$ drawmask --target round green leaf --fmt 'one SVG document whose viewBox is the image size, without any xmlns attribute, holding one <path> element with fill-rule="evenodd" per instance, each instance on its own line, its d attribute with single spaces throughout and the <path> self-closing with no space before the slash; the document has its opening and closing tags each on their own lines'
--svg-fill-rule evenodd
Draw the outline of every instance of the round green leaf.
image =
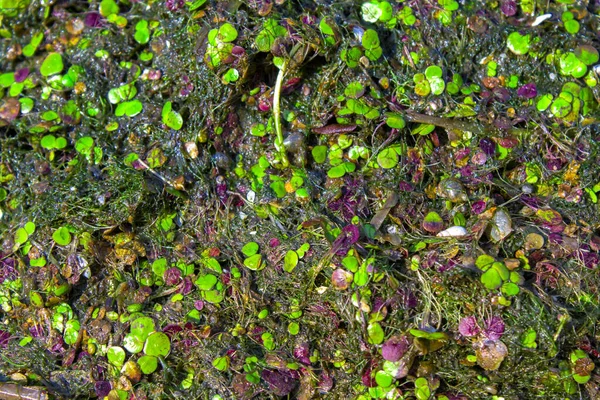
<svg viewBox="0 0 600 400">
<path fill-rule="evenodd" d="M 383 168 L 388 169 L 395 167 L 398 163 L 399 159 L 398 154 L 391 146 L 382 150 L 377 156 L 377 161 L 379 165 Z"/>
<path fill-rule="evenodd" d="M 249 242 L 242 247 L 242 253 L 247 257 L 249 257 L 258 253 L 259 247 L 258 243 L 254 242 Z"/>
<path fill-rule="evenodd" d="M 131 324 L 130 328 L 130 332 L 134 335 L 138 336 L 143 342 L 147 339 L 148 335 L 156 330 L 154 321 L 152 318 L 143 316 L 145 317 L 140 317 L 134 320 Z"/>
<path fill-rule="evenodd" d="M 297 265 L 299 260 L 298 255 L 295 250 L 289 250 L 286 254 L 284 260 L 284 266 L 283 268 L 285 272 L 291 273 Z"/>
<path fill-rule="evenodd" d="M 297 335 L 299 332 L 300 327 L 298 323 L 296 322 L 290 322 L 288 326 L 288 332 L 292 335 Z"/>
<path fill-rule="evenodd" d="M 126 350 L 132 354 L 136 354 L 142 351 L 144 346 L 145 339 L 141 339 L 141 335 L 132 333 L 128 333 L 130 334 L 126 334 L 121 343 Z"/>
<path fill-rule="evenodd" d="M 585 65 L 589 66 L 594 64 L 599 61 L 599 53 L 597 49 L 589 45 L 581 45 L 576 48 L 574 53 L 577 58 L 582 61 Z"/>
<path fill-rule="evenodd" d="M 113 346 L 108 348 L 107 353 L 107 357 L 110 364 L 120 369 L 122 366 L 124 362 L 126 355 L 126 354 L 123 348 L 117 346 Z"/>
<path fill-rule="evenodd" d="M 387 113 L 386 116 L 386 123 L 389 127 L 398 129 L 402 129 L 405 127 L 406 123 L 401 113 Z"/>
<path fill-rule="evenodd" d="M 222 42 L 230 42 L 234 41 L 237 37 L 238 36 L 238 32 L 237 31 L 233 25 L 229 23 L 225 23 L 219 28 L 218 33 L 218 39 Z"/>
<path fill-rule="evenodd" d="M 161 356 L 165 357 L 169 354 L 170 350 L 170 342 L 169 337 L 165 334 L 161 332 L 155 332 L 150 334 L 146 340 L 144 347 L 144 352 L 146 355 L 159 357 Z"/>
<path fill-rule="evenodd" d="M 64 246 L 68 245 L 71 241 L 71 235 L 69 231 L 66 227 L 61 227 L 54 231 L 54 232 L 52 236 L 53 240 L 59 245 Z"/>
<path fill-rule="evenodd" d="M 499 288 L 502 284 L 502 279 L 496 270 L 491 268 L 482 274 L 481 281 L 487 289 L 492 290 Z"/>
<path fill-rule="evenodd" d="M 393 383 L 394 379 L 391 375 L 384 371 L 377 371 L 375 378 L 376 382 L 379 386 L 384 388 L 388 387 Z"/>
<path fill-rule="evenodd" d="M 311 153 L 316 163 L 320 164 L 324 162 L 326 160 L 327 154 L 327 146 L 321 145 L 317 145 L 319 146 L 315 146 L 312 150 Z"/>
<path fill-rule="evenodd" d="M 80 328 L 80 324 L 78 320 L 74 319 L 70 319 L 65 325 L 64 340 L 66 344 L 71 345 L 75 343 L 76 343 L 79 333 Z"/>
<path fill-rule="evenodd" d="M 115 111 L 115 116 L 119 117 L 125 115 L 132 117 L 138 114 L 142 111 L 143 107 L 141 101 L 137 100 L 130 101 L 126 101 L 119 104 L 118 105 Z"/>
<path fill-rule="evenodd" d="M 520 291 L 519 286 L 511 282 L 506 282 L 502 285 L 501 289 L 502 293 L 506 296 L 513 296 L 517 295 Z"/>
<path fill-rule="evenodd" d="M 380 47 L 380 42 L 376 31 L 372 29 L 367 29 L 364 33 L 362 37 L 362 44 L 365 49 L 370 49 L 372 50 Z"/>
<path fill-rule="evenodd" d="M 42 76 L 47 77 L 62 72 L 64 67 L 62 58 L 61 54 L 52 52 L 48 54 L 44 60 L 40 68 L 40 72 Z"/>
<path fill-rule="evenodd" d="M 434 65 L 427 67 L 425 71 L 425 76 L 426 76 L 429 81 L 433 78 L 441 78 L 443 72 L 441 67 Z"/>
<path fill-rule="evenodd" d="M 346 168 L 343 163 L 330 169 L 327 174 L 329 178 L 338 178 L 343 176 L 347 173 Z"/>
<path fill-rule="evenodd" d="M 158 365 L 158 361 L 156 357 L 152 356 L 145 355 L 141 357 L 140 357 L 138 361 L 137 362 L 142 372 L 143 373 L 147 375 L 152 373 L 156 370 Z"/>
</svg>

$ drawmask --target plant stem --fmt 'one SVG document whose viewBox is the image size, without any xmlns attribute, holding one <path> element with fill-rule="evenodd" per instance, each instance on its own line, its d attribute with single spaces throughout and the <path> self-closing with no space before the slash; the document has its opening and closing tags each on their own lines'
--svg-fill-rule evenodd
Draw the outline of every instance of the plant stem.
<svg viewBox="0 0 600 400">
<path fill-rule="evenodd" d="M 280 103 L 281 91 L 283 80 L 286 70 L 287 62 L 284 61 L 278 73 L 274 91 L 273 106 L 273 113 L 276 135 L 275 147 L 280 156 L 282 167 L 286 169 L 289 165 L 289 162 L 283 142 L 283 136 L 281 124 L 281 116 Z"/>
</svg>

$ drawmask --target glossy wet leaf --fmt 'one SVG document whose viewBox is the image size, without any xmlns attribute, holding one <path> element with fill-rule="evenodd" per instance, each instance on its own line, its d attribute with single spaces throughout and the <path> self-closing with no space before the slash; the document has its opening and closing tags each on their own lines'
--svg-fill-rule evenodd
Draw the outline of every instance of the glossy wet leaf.
<svg viewBox="0 0 600 400">
<path fill-rule="evenodd" d="M 165 357 L 169 354 L 171 346 L 169 338 L 167 335 L 161 332 L 155 332 L 150 334 L 146 340 L 144 347 L 144 353 L 150 356 L 161 357 L 159 356 Z"/>
<path fill-rule="evenodd" d="M 126 355 L 124 349 L 118 346 L 113 346 L 108 348 L 107 353 L 107 357 L 110 364 L 118 368 L 119 369 L 121 368 L 125 360 Z"/>
<path fill-rule="evenodd" d="M 599 61 L 599 53 L 597 49 L 589 45 L 580 45 L 575 49 L 574 53 L 576 57 L 586 65 L 589 66 L 595 64 Z"/>
<path fill-rule="evenodd" d="M 163 123 L 168 127 L 175 130 L 180 130 L 183 125 L 183 118 L 179 113 L 172 110 L 172 103 L 168 100 L 163 107 L 161 115 Z"/>
<path fill-rule="evenodd" d="M 64 69 L 63 60 L 61 54 L 57 53 L 49 53 L 44 60 L 40 68 L 40 74 L 45 77 L 46 77 L 60 73 Z"/>
<path fill-rule="evenodd" d="M 147 338 L 142 338 L 143 335 L 136 334 L 132 333 L 127 333 L 124 337 L 121 343 L 124 348 L 129 352 L 133 354 L 136 354 L 142 351 L 144 346 L 145 340 Z"/>
<path fill-rule="evenodd" d="M 372 29 L 367 29 L 364 33 L 362 37 L 362 44 L 365 49 L 370 49 L 372 50 L 377 48 L 380 46 L 380 42 L 376 31 Z"/>
<path fill-rule="evenodd" d="M 225 23 L 219 28 L 218 33 L 218 39 L 223 42 L 230 42 L 234 41 L 237 37 L 238 36 L 238 32 L 237 31 L 233 25 L 229 23 Z"/>
<path fill-rule="evenodd" d="M 507 46 L 511 52 L 517 55 L 522 55 L 527 54 L 530 48 L 531 44 L 531 36 L 528 34 L 522 35 L 520 32 L 516 31 L 508 35 L 507 41 Z"/>
<path fill-rule="evenodd" d="M 70 319 L 65 325 L 64 340 L 66 344 L 71 345 L 76 343 L 79 333 L 81 326 L 78 320 L 74 319 Z"/>
</svg>

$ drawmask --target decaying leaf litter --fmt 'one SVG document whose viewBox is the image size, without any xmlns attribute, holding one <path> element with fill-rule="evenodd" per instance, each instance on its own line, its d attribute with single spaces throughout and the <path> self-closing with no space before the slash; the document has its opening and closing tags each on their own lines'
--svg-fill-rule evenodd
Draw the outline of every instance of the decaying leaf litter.
<svg viewBox="0 0 600 400">
<path fill-rule="evenodd" d="M 339 2 L 243 1 L 96 1 L 85 3 L 1 0 L 0 5 L 0 231 L 3 237 L 0 252 L 0 396 L 127 399 L 190 398 L 594 399 L 598 397 L 599 318 L 598 117 L 598 42 L 600 3 L 571 0 L 466 2 L 452 0 Z"/>
</svg>

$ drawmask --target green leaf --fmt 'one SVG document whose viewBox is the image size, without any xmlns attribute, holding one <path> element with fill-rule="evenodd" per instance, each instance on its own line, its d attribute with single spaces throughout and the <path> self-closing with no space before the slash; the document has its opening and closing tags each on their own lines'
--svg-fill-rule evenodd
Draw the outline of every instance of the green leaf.
<svg viewBox="0 0 600 400">
<path fill-rule="evenodd" d="M 589 45 L 580 45 L 575 49 L 574 53 L 577 58 L 586 65 L 590 66 L 597 63 L 599 60 L 599 53 L 597 49 Z"/>
<path fill-rule="evenodd" d="M 390 112 L 385 114 L 386 116 L 386 123 L 389 127 L 398 129 L 402 129 L 405 127 L 406 123 L 401 113 Z"/>
<path fill-rule="evenodd" d="M 66 227 L 63 226 L 54 231 L 53 235 L 52 236 L 53 240 L 59 245 L 64 246 L 68 245 L 71 241 L 71 235 L 69 231 Z"/>
<path fill-rule="evenodd" d="M 520 290 L 519 286 L 514 283 L 510 282 L 506 282 L 502 285 L 501 290 L 502 292 L 505 296 L 509 296 L 508 297 L 517 295 L 520 291 Z"/>
<path fill-rule="evenodd" d="M 145 339 L 146 338 L 142 339 L 140 335 L 132 333 L 127 333 L 124 337 L 121 343 L 126 350 L 131 353 L 134 354 L 140 353 L 143 350 Z"/>
<path fill-rule="evenodd" d="M 507 39 L 507 46 L 514 54 L 518 55 L 522 55 L 527 54 L 530 48 L 531 44 L 531 39 L 530 34 L 522 35 L 517 31 L 510 33 Z"/>
<path fill-rule="evenodd" d="M 420 124 L 417 128 L 413 129 L 411 133 L 414 135 L 418 135 L 425 136 L 431 133 L 435 128 L 435 126 L 431 124 Z"/>
<path fill-rule="evenodd" d="M 213 367 L 218 370 L 221 371 L 226 371 L 229 367 L 230 360 L 229 356 L 222 356 L 224 357 L 219 357 L 215 358 L 212 362 Z"/>
<path fill-rule="evenodd" d="M 376 31 L 372 29 L 367 29 L 363 34 L 361 43 L 365 49 L 370 49 L 372 50 L 380 47 L 380 42 Z"/>
<path fill-rule="evenodd" d="M 136 31 L 134 35 L 134 39 L 140 44 L 144 44 L 148 43 L 150 36 L 150 31 L 148 28 L 148 21 L 144 20 L 139 20 L 141 21 L 138 21 L 135 27 Z"/>
<path fill-rule="evenodd" d="M 499 274 L 495 269 L 491 268 L 484 272 L 481 277 L 481 281 L 487 289 L 492 290 L 499 288 L 502 284 L 502 279 Z"/>
<path fill-rule="evenodd" d="M 170 350 L 170 342 L 169 337 L 165 334 L 161 332 L 155 332 L 150 334 L 146 340 L 144 347 L 144 352 L 146 355 L 160 357 L 160 356 L 165 357 L 169 354 Z"/>
<path fill-rule="evenodd" d="M 146 340 L 150 333 L 154 332 L 156 330 L 154 321 L 152 318 L 143 316 L 145 317 L 140 317 L 136 319 L 131 323 L 130 330 L 131 333 L 139 337 L 142 341 L 142 342 Z"/>
<path fill-rule="evenodd" d="M 321 32 L 325 35 L 334 35 L 334 31 L 333 28 L 334 24 L 330 19 L 326 18 L 322 18 L 319 23 L 319 27 Z"/>
<path fill-rule="evenodd" d="M 425 339 L 430 340 L 438 340 L 436 341 L 443 340 L 448 340 L 448 335 L 442 332 L 430 332 L 417 329 L 410 329 L 410 334 L 416 337 Z"/>
<path fill-rule="evenodd" d="M 317 145 L 319 146 L 315 146 L 312 150 L 311 153 L 316 163 L 320 164 L 324 162 L 325 162 L 327 155 L 327 150 L 328 150 L 327 146 L 323 145 Z"/>
<path fill-rule="evenodd" d="M 265 266 L 263 262 L 262 261 L 262 257 L 260 254 L 256 254 L 249 257 L 244 260 L 244 265 L 251 270 L 257 271 L 262 270 Z"/>
<path fill-rule="evenodd" d="M 377 371 L 377 372 L 375 376 L 376 383 L 381 387 L 386 388 L 392 385 L 393 381 L 394 381 L 394 377 L 384 371 Z"/>
<path fill-rule="evenodd" d="M 157 368 L 158 364 L 158 360 L 156 357 L 152 356 L 145 355 L 141 357 L 140 357 L 138 361 L 137 362 L 140 368 L 141 372 L 147 375 L 153 373 Z"/>
<path fill-rule="evenodd" d="M 116 346 L 113 346 L 108 348 L 107 353 L 107 357 L 110 364 L 118 368 L 119 369 L 121 368 L 124 362 L 126 355 L 124 350 L 120 347 Z"/>
<path fill-rule="evenodd" d="M 162 112 L 162 120 L 165 125 L 172 129 L 176 130 L 180 130 L 183 125 L 183 120 L 182 116 L 178 113 L 172 110 L 172 103 L 168 100 L 163 107 Z"/>
<path fill-rule="evenodd" d="M 203 275 L 200 275 L 194 282 L 199 289 L 204 290 L 210 290 L 215 286 L 218 281 L 217 277 L 211 274 L 207 274 Z"/>
<path fill-rule="evenodd" d="M 371 344 L 380 344 L 383 342 L 384 338 L 384 332 L 381 326 L 378 322 L 370 323 L 367 327 L 368 338 L 368 342 Z"/>
<path fill-rule="evenodd" d="M 528 328 L 520 337 L 520 342 L 524 347 L 533 349 L 537 348 L 537 342 L 536 344 L 537 335 L 536 331 L 532 328 Z"/>
<path fill-rule="evenodd" d="M 284 258 L 284 264 L 283 268 L 285 272 L 291 273 L 297 265 L 299 260 L 298 255 L 295 250 L 289 250 L 286 254 Z"/>
<path fill-rule="evenodd" d="M 425 71 L 425 76 L 426 76 L 429 81 L 433 78 L 441 78 L 443 72 L 441 67 L 434 65 L 427 67 Z"/>
<path fill-rule="evenodd" d="M 138 114 L 142 111 L 143 107 L 141 101 L 137 100 L 130 101 L 126 101 L 119 104 L 118 105 L 115 111 L 115 116 L 120 117 L 126 115 L 132 117 Z"/>
<path fill-rule="evenodd" d="M 112 14 L 118 14 L 119 12 L 119 7 L 115 1 L 113 0 L 102 0 L 99 11 L 102 16 L 107 17 Z"/>
<path fill-rule="evenodd" d="M 238 80 L 240 76 L 238 70 L 233 68 L 230 68 L 223 76 L 223 81 L 227 84 L 234 82 Z"/>
<path fill-rule="evenodd" d="M 298 334 L 300 329 L 300 325 L 296 322 L 290 322 L 288 325 L 288 332 L 292 335 L 296 335 Z"/>
<path fill-rule="evenodd" d="M 377 3 L 366 2 L 362 4 L 361 11 L 363 20 L 367 22 L 372 23 L 377 22 L 383 14 L 382 10 Z"/>
<path fill-rule="evenodd" d="M 28 241 L 28 234 L 24 228 L 18 228 L 15 233 L 14 238 L 14 242 L 16 245 L 20 245 Z"/>
<path fill-rule="evenodd" d="M 327 173 L 328 176 L 333 179 L 341 177 L 345 175 L 347 171 L 346 172 L 346 168 L 343 163 L 330 169 Z"/>
<path fill-rule="evenodd" d="M 398 164 L 399 160 L 398 154 L 393 147 L 387 147 L 380 152 L 377 156 L 377 162 L 380 167 L 387 169 L 393 168 Z"/>
<path fill-rule="evenodd" d="M 229 23 L 225 23 L 219 28 L 218 33 L 218 39 L 222 42 L 232 42 L 236 39 L 238 35 L 237 31 L 233 25 Z"/>
<path fill-rule="evenodd" d="M 40 68 L 40 72 L 42 76 L 47 77 L 62 72 L 64 67 L 62 58 L 61 54 L 57 53 L 49 53 L 44 60 Z"/>
<path fill-rule="evenodd" d="M 64 340 L 66 344 L 71 345 L 76 343 L 79 334 L 80 326 L 79 321 L 75 319 L 70 319 L 65 325 Z"/>
<path fill-rule="evenodd" d="M 249 242 L 243 246 L 241 250 L 243 254 L 247 257 L 249 257 L 258 253 L 259 247 L 258 243 L 254 242 Z"/>
</svg>

